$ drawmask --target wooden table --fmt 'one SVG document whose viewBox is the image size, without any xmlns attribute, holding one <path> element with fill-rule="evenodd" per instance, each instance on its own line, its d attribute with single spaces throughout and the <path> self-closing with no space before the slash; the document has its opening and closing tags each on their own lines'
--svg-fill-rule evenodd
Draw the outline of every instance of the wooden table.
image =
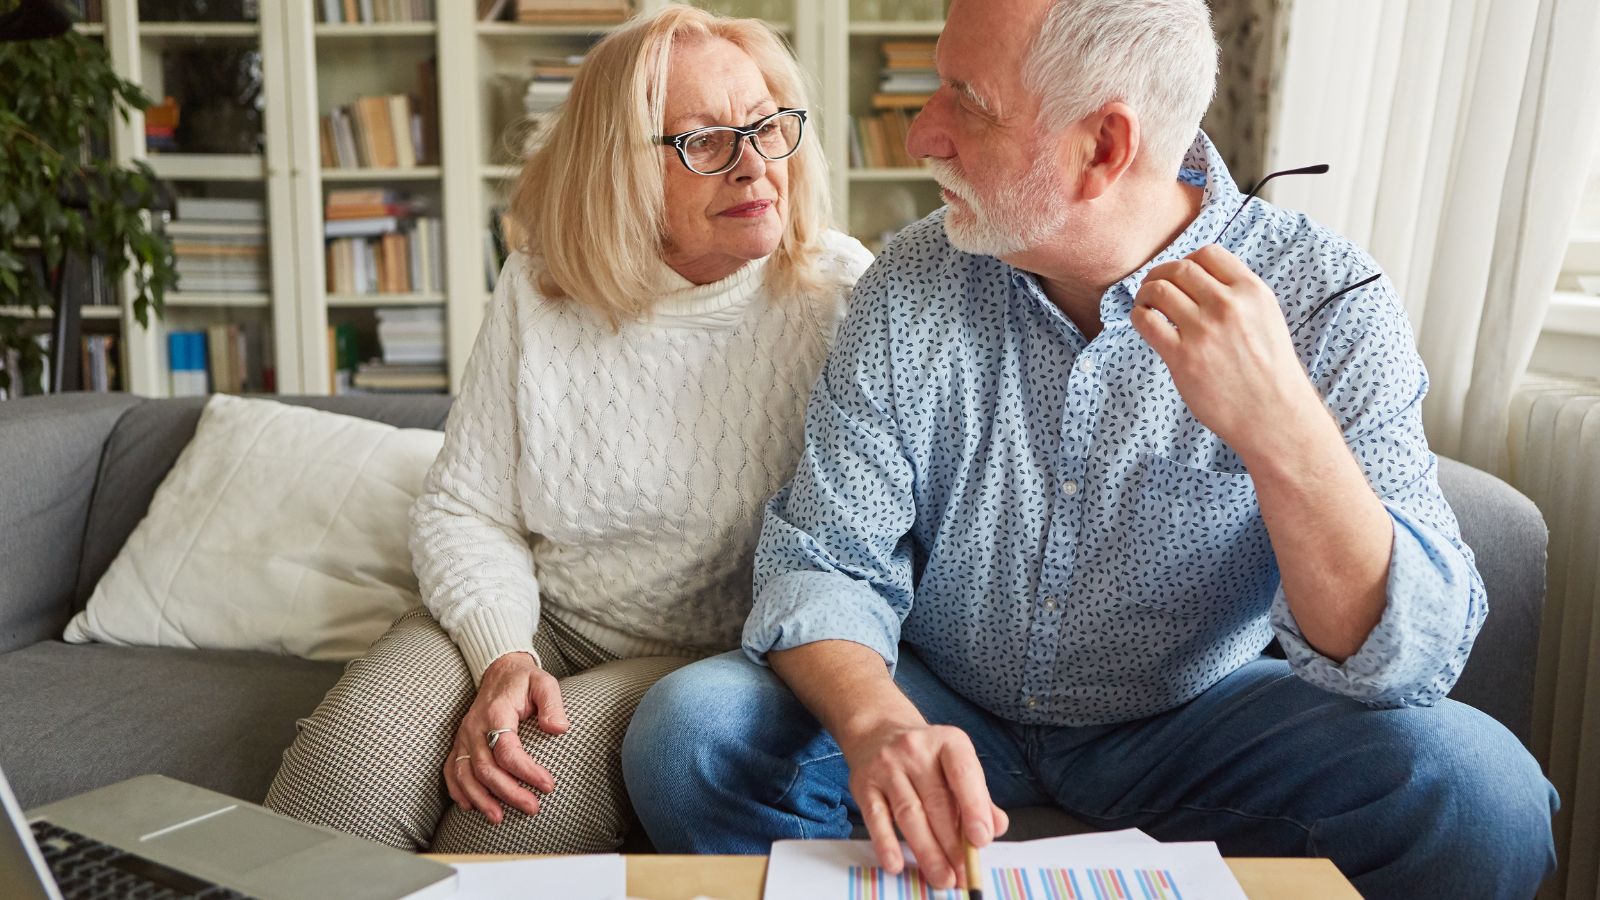
<svg viewBox="0 0 1600 900">
<path fill-rule="evenodd" d="M 639 900 L 691 900 L 699 895 L 722 900 L 761 900 L 768 858 L 761 856 L 714 856 L 630 855 L 626 858 L 628 895 Z M 1360 900 L 1360 896 L 1328 859 L 1272 858 L 1230 858 L 1225 860 L 1251 900 Z M 441 863 L 519 858 L 515 856 L 466 856 L 430 855 Z"/>
</svg>

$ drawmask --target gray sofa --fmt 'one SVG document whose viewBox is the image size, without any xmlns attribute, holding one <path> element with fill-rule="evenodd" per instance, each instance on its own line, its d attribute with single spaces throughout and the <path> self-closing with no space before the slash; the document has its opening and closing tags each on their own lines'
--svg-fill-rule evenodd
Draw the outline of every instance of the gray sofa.
<svg viewBox="0 0 1600 900">
<path fill-rule="evenodd" d="M 142 773 L 157 772 L 257 802 L 263 798 L 299 718 L 309 713 L 340 675 L 341 665 L 251 653 L 63 644 L 59 637 L 143 515 L 155 490 L 195 430 L 203 399 L 149 401 L 126 395 L 79 394 L 0 402 L 0 765 L 26 808 Z M 1453 696 L 1491 714 L 1527 743 L 1530 728 L 1532 681 L 1544 587 L 1546 530 L 1532 502 L 1497 479 L 1449 460 L 1441 460 L 1440 478 L 1487 582 L 1491 613 Z M 406 427 L 442 428 L 450 400 L 432 395 L 279 399 Z M 1073 828 L 1054 810 L 1018 810 L 1011 838 L 1029 837 Z"/>
</svg>

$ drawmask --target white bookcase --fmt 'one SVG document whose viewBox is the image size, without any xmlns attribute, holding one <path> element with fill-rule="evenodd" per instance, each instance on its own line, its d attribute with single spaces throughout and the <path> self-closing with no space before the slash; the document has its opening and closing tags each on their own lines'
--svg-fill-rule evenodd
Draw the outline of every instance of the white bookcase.
<svg viewBox="0 0 1600 900">
<path fill-rule="evenodd" d="M 120 160 L 147 159 L 159 174 L 182 187 L 200 185 L 213 195 L 262 198 L 268 209 L 271 290 L 264 294 L 170 294 L 165 316 L 143 329 L 123 307 L 123 387 L 140 395 L 168 394 L 167 330 L 239 321 L 270 335 L 278 392 L 325 394 L 329 389 L 327 333 L 330 320 L 369 321 L 373 307 L 441 304 L 446 310 L 448 366 L 452 391 L 459 381 L 489 298 L 483 247 L 491 210 L 500 204 L 518 169 L 503 137 L 507 108 L 515 108 L 530 58 L 580 53 L 604 32 L 604 28 L 478 22 L 472 0 L 434 0 L 437 21 L 393 24 L 324 24 L 316 21 L 316 0 L 259 0 L 259 21 L 245 24 L 141 22 L 137 0 L 104 0 L 105 23 L 80 25 L 81 32 L 105 40 L 116 69 L 158 100 L 163 96 L 161 53 L 172 46 L 244 43 L 259 46 L 263 71 L 261 104 L 264 150 L 258 155 L 147 154 L 143 116 L 115 124 L 114 151 Z M 873 247 L 882 234 L 932 210 L 939 202 L 935 185 L 923 169 L 851 169 L 848 115 L 867 111 L 880 67 L 879 41 L 896 37 L 935 37 L 941 21 L 852 21 L 850 0 L 696 0 L 698 5 L 732 15 L 761 15 L 782 31 L 816 82 L 817 100 L 813 121 L 832 167 L 832 183 L 839 223 Z M 326 284 L 322 213 L 326 189 L 363 185 L 391 187 L 427 198 L 433 214 L 443 218 L 444 292 L 397 295 L 328 295 Z M 347 103 L 359 94 L 415 93 L 418 61 L 437 58 L 441 164 L 408 169 L 323 169 L 318 119 L 332 106 Z M 939 3 L 888 1 L 870 6 L 894 15 Z M 671 0 L 638 0 L 648 10 Z"/>
</svg>

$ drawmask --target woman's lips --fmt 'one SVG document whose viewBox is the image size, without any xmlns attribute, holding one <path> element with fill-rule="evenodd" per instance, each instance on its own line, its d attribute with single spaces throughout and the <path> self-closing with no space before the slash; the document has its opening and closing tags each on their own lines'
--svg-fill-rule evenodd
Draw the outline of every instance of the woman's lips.
<svg viewBox="0 0 1600 900">
<path fill-rule="evenodd" d="M 772 200 L 762 200 L 738 205 L 725 210 L 719 215 L 728 217 L 743 218 L 754 218 L 764 215 L 772 205 Z"/>
</svg>

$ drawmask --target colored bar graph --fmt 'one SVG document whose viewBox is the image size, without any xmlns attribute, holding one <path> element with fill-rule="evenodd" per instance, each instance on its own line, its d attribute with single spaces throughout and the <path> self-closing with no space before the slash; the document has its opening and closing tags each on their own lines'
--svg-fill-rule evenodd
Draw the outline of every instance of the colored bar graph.
<svg viewBox="0 0 1600 900">
<path fill-rule="evenodd" d="M 991 868 L 990 872 L 993 900 L 1184 900 L 1179 886 L 1169 870 L 1113 868 L 1109 869 L 1045 868 Z M 896 900 L 894 895 L 852 894 L 850 900 Z"/>
<path fill-rule="evenodd" d="M 899 875 L 890 874 L 878 867 L 853 866 L 848 868 L 847 900 L 964 900 L 964 892 L 951 889 L 933 889 L 924 881 L 917 869 L 908 869 Z"/>
</svg>

